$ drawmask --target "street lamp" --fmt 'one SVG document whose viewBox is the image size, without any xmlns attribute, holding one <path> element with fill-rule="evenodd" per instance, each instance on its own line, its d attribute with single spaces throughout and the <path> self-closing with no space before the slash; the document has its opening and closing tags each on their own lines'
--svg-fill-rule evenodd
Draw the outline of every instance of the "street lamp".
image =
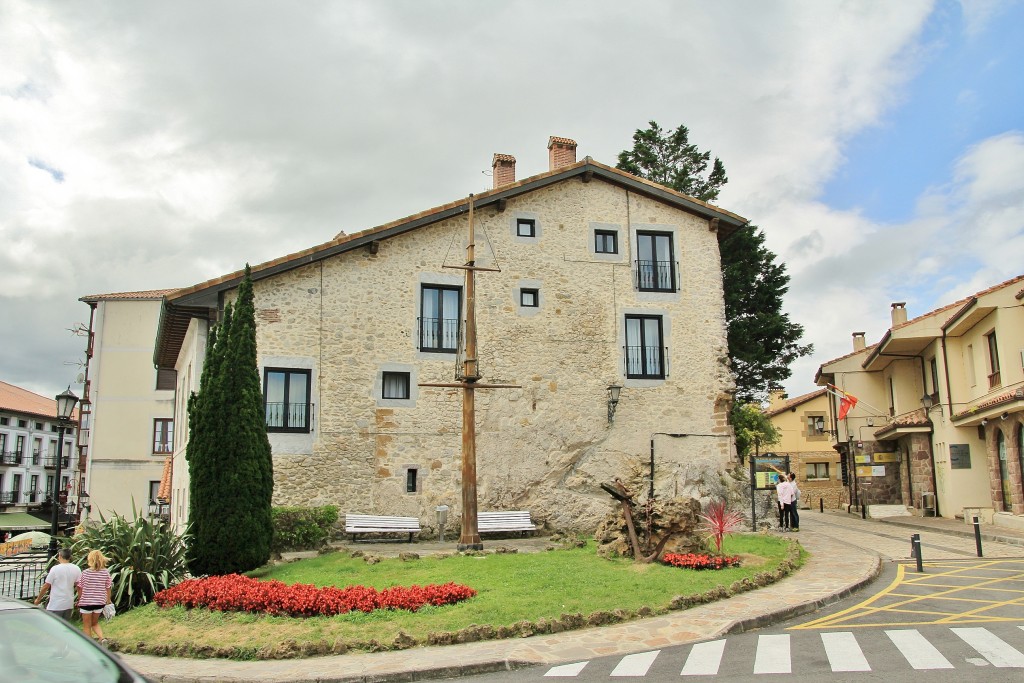
<svg viewBox="0 0 1024 683">
<path fill-rule="evenodd" d="M 65 430 L 71 426 L 71 417 L 79 398 L 72 393 L 69 386 L 66 391 L 56 396 L 58 432 L 58 438 L 56 468 L 52 498 L 51 522 L 50 539 L 48 549 L 48 561 L 56 555 L 58 542 L 57 538 L 59 522 L 59 504 L 61 484 L 63 449 Z"/>
</svg>

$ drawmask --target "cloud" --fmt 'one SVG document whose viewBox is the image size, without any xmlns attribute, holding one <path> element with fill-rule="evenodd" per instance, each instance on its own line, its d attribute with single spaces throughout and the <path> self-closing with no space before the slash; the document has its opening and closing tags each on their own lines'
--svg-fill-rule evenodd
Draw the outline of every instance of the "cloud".
<svg viewBox="0 0 1024 683">
<path fill-rule="evenodd" d="M 0 328 L 0 347 L 19 350 L 0 357 L 0 377 L 17 384 L 48 381 L 59 391 L 69 380 L 62 360 L 81 354 L 81 341 L 62 332 L 87 318 L 88 309 L 76 300 L 84 294 L 184 286 L 326 241 L 339 232 L 365 229 L 486 188 L 492 152 L 514 153 L 520 178 L 547 170 L 546 137 L 560 134 L 580 141 L 579 153 L 613 165 L 635 130 L 653 118 L 666 127 L 687 124 L 694 142 L 724 159 L 730 176 L 720 204 L 763 226 L 770 246 L 786 260 L 794 277 L 790 295 L 794 316 L 819 348 L 886 297 L 906 259 L 877 245 L 886 238 L 913 252 L 932 230 L 947 229 L 946 213 L 999 193 L 998 180 L 966 159 L 948 188 L 934 188 L 934 208 L 906 226 L 884 226 L 819 202 L 822 187 L 844 162 L 844 148 L 858 132 L 882 124 L 922 65 L 921 31 L 934 7 L 928 0 L 883 3 L 614 2 L 610 0 L 486 3 L 313 1 L 290 5 L 225 1 L 121 4 L 10 1 L 0 9 L 0 43 L 9 47 L 0 77 L 0 221 L 0 306 L 23 317 L 20 328 Z M 949 253 L 921 255 L 933 274 L 948 268 Z M 992 214 L 976 228 L 991 231 L 1004 217 Z"/>
<path fill-rule="evenodd" d="M 42 170 L 50 175 L 56 183 L 61 183 L 64 181 L 65 176 L 64 172 L 45 162 L 39 159 L 34 158 L 30 158 L 27 160 L 29 165 L 38 169 Z"/>
</svg>

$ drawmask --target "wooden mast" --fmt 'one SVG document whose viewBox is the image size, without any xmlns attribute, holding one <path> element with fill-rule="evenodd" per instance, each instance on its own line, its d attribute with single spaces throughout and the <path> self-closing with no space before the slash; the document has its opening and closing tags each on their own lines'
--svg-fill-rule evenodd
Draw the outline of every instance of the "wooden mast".
<svg viewBox="0 0 1024 683">
<path fill-rule="evenodd" d="M 475 265 L 474 197 L 470 194 L 468 200 L 468 228 L 467 261 L 464 266 L 444 266 L 465 270 L 466 320 L 464 355 L 462 366 L 462 381 L 457 383 L 422 383 L 418 386 L 443 387 L 460 387 L 463 391 L 462 462 L 462 516 L 461 533 L 457 547 L 458 551 L 483 549 L 478 526 L 476 451 L 475 428 L 475 388 L 519 388 L 519 385 L 491 384 L 481 384 L 478 360 L 476 315 L 475 274 L 476 270 L 500 272 L 497 268 L 480 268 Z"/>
</svg>

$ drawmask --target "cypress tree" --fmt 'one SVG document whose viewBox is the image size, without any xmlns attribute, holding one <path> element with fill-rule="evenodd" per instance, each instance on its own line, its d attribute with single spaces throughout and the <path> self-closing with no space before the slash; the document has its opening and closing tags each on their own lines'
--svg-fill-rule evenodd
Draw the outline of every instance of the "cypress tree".
<svg viewBox="0 0 1024 683">
<path fill-rule="evenodd" d="M 257 366 L 254 298 L 250 270 L 247 264 L 235 304 L 226 306 L 222 323 L 210 334 L 199 393 L 189 399 L 190 437 L 187 452 L 190 476 L 190 520 L 192 539 L 189 555 L 190 572 L 197 575 L 243 572 L 262 566 L 269 559 L 272 530 L 271 501 L 273 486 L 272 458 L 263 412 L 262 390 Z"/>
</svg>

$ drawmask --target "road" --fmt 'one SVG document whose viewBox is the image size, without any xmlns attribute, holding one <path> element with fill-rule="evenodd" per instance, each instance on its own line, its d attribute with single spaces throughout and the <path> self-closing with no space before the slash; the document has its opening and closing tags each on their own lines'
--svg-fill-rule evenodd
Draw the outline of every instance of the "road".
<svg viewBox="0 0 1024 683">
<path fill-rule="evenodd" d="M 983 558 L 977 558 L 974 540 L 934 532 L 922 533 L 923 573 L 909 557 L 911 530 L 840 515 L 808 515 L 807 526 L 852 544 L 875 550 L 887 560 L 882 576 L 864 591 L 820 611 L 760 631 L 738 634 L 715 640 L 627 655 L 536 667 L 470 678 L 482 682 L 551 680 L 561 678 L 591 681 L 628 677 L 656 681 L 677 681 L 682 677 L 732 682 L 790 680 L 795 676 L 832 682 L 887 680 L 940 682 L 970 680 L 985 681 L 1024 680 L 1024 547 L 985 541 Z"/>
</svg>

